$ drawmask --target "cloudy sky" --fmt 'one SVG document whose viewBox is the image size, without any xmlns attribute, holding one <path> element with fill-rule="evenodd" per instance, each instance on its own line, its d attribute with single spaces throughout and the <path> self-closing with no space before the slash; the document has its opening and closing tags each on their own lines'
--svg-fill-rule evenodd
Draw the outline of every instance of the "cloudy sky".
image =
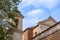
<svg viewBox="0 0 60 40">
<path fill-rule="evenodd" d="M 51 15 L 56 21 L 60 21 L 60 0 L 22 0 L 22 1 L 18 6 L 18 10 L 22 12 L 21 13 L 25 16 L 23 20 L 23 30 L 27 28 L 28 27 L 34 26 L 35 25 L 40 21 L 48 18 L 50 13 L 50 17 Z"/>
</svg>

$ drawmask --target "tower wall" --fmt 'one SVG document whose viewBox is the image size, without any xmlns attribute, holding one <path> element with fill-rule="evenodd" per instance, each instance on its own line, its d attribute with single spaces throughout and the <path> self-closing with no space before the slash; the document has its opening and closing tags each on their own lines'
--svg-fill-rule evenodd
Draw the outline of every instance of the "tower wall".
<svg viewBox="0 0 60 40">
<path fill-rule="evenodd" d="M 22 40 L 22 31 L 23 19 L 23 15 L 22 17 L 21 13 L 16 17 L 18 20 L 17 28 L 14 30 L 13 35 L 13 40 Z"/>
<path fill-rule="evenodd" d="M 23 20 L 23 18 L 19 18 L 19 20 L 17 28 L 18 30 L 22 30 Z"/>
<path fill-rule="evenodd" d="M 22 32 L 16 32 L 18 31 L 14 32 L 13 36 L 13 40 L 22 40 Z"/>
</svg>

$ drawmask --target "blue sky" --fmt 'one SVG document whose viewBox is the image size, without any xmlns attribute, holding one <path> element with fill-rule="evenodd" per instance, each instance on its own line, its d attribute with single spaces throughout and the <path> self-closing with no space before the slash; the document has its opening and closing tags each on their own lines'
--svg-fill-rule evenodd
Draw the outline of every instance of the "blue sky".
<svg viewBox="0 0 60 40">
<path fill-rule="evenodd" d="M 27 28 L 28 27 L 34 26 L 40 21 L 48 18 L 49 14 L 50 12 L 50 14 L 56 21 L 60 21 L 60 0 L 22 0 L 22 1 L 18 6 L 18 10 L 22 12 L 21 13 L 25 16 L 23 20 L 23 30 Z"/>
</svg>

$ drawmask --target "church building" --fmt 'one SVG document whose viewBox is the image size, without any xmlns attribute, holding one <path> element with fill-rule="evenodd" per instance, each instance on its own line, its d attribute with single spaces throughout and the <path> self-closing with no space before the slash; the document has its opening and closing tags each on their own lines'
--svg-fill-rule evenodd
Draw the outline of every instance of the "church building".
<svg viewBox="0 0 60 40">
<path fill-rule="evenodd" d="M 25 31 L 24 29 L 23 36 L 23 40 L 60 40 L 60 22 L 58 22 L 55 20 L 50 16 L 48 18 L 42 21 L 38 22 L 36 26 L 31 26 L 33 27 L 27 28 Z"/>
<path fill-rule="evenodd" d="M 10 31 L 11 33 L 10 34 L 12 34 L 10 38 L 6 39 L 9 40 L 9 39 L 14 40 L 60 40 L 60 22 L 58 22 L 53 18 L 50 16 L 46 19 L 38 22 L 36 26 L 33 26 L 28 28 L 23 31 L 22 30 L 23 18 L 25 17 L 21 14 L 22 13 L 18 11 L 17 16 L 16 15 L 15 20 L 12 20 L 10 17 L 9 22 L 12 23 L 14 25 L 18 25 L 16 26 L 11 27 L 11 25 L 9 25 L 10 30 L 9 28 L 8 32 L 9 33 Z M 9 35 L 9 34 L 6 36 L 8 37 Z"/>
</svg>

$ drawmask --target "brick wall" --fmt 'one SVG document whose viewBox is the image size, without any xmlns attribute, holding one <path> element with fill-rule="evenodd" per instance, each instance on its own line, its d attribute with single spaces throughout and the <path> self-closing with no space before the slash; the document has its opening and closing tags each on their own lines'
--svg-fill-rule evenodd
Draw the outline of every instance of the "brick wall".
<svg viewBox="0 0 60 40">
<path fill-rule="evenodd" d="M 23 34 L 23 40 L 28 40 L 28 30 L 26 30 Z"/>
<path fill-rule="evenodd" d="M 33 38 L 33 33 L 32 29 L 28 29 L 24 31 L 23 36 L 23 40 L 31 40 L 32 36 Z"/>
</svg>

